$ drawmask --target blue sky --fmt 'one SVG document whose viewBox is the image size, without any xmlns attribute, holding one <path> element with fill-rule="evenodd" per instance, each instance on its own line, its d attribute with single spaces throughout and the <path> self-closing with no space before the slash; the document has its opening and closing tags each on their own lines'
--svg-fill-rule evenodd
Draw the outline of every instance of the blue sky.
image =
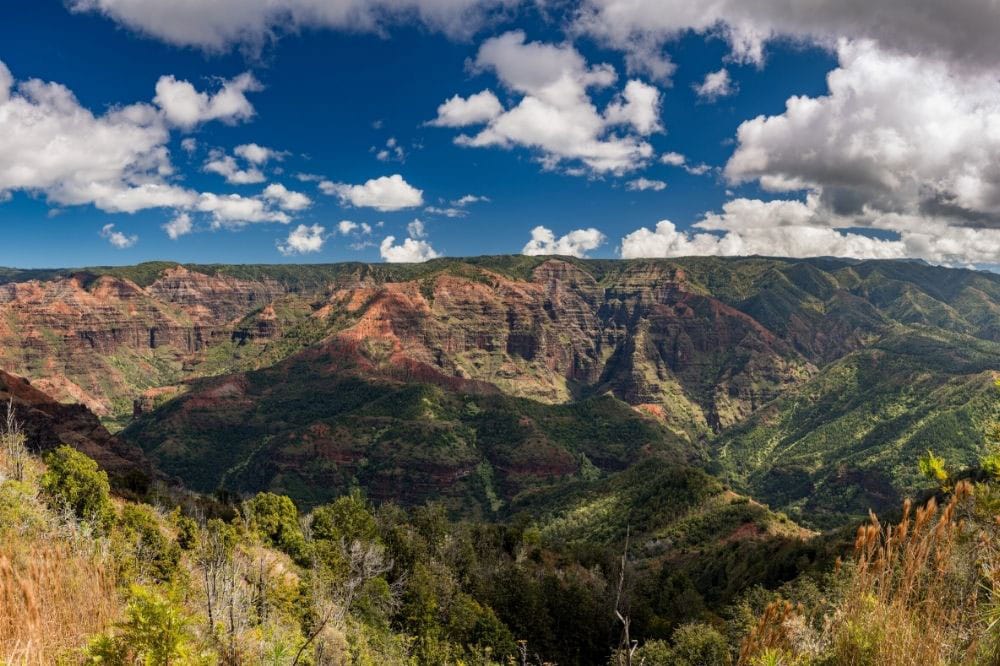
<svg viewBox="0 0 1000 666">
<path fill-rule="evenodd" d="M 900 127 L 897 100 L 859 82 L 886 71 L 887 85 L 906 80 L 908 68 L 944 78 L 913 81 L 908 108 L 940 105 L 942 95 L 953 94 L 959 120 L 1000 128 L 996 84 L 975 96 L 968 92 L 983 74 L 976 57 L 950 42 L 939 44 L 870 31 L 861 16 L 855 24 L 783 26 L 781 16 L 703 16 L 649 30 L 656 21 L 588 26 L 582 11 L 611 11 L 615 0 L 577 4 L 463 0 L 399 0 L 376 18 L 317 19 L 301 7 L 313 2 L 327 9 L 353 0 L 289 0 L 289 14 L 233 16 L 238 36 L 194 13 L 175 16 L 145 0 L 37 0 L 0 9 L 0 59 L 13 79 L 0 101 L 0 265 L 25 267 L 124 264 L 162 258 L 188 262 L 378 261 L 534 251 L 600 257 L 699 254 L 828 254 L 920 257 L 936 263 L 990 265 L 1000 244 L 993 229 L 1000 200 L 993 190 L 1000 132 L 986 141 L 959 143 L 967 126 L 945 127 L 953 160 L 939 164 L 920 153 L 929 131 L 909 136 L 910 125 L 938 127 L 923 113 Z M 462 102 L 487 89 L 500 105 L 467 126 L 439 115 L 439 106 L 456 95 Z M 580 145 L 592 140 L 599 151 L 621 141 L 643 149 L 609 164 L 582 161 Z M 65 140 L 92 126 L 72 120 L 91 113 L 107 136 L 64 149 Z M 60 84 L 76 97 L 71 103 L 31 90 L 30 79 Z M 611 119 L 633 81 L 648 96 Z M 233 151 L 248 144 L 270 149 L 255 163 Z M 826 76 L 835 69 L 846 83 L 831 95 Z M 135 155 L 120 156 L 134 136 L 148 143 Z M 236 91 L 232 105 L 213 98 L 228 84 Z M 795 95 L 817 108 L 785 110 Z M 533 101 L 545 109 L 537 115 L 514 113 Z M 184 222 L 171 239 L 163 226 L 180 217 Z M 763 31 L 768 37 L 748 48 L 745 35 Z M 33 114 L 44 114 L 51 128 L 31 127 Z M 698 90 L 714 72 L 717 94 Z M 239 205 L 222 210 L 215 203 L 226 196 Z M 171 95 L 157 96 L 164 76 Z M 134 104 L 128 119 L 111 116 Z M 580 134 L 589 118 L 600 125 Z M 170 197 L 150 196 L 144 185 Z"/>
</svg>

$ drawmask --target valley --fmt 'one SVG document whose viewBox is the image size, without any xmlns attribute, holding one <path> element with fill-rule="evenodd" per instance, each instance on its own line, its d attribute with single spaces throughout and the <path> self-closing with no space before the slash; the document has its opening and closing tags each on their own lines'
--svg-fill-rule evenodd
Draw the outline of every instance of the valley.
<svg viewBox="0 0 1000 666">
<path fill-rule="evenodd" d="M 739 490 L 813 527 L 834 527 L 868 512 L 897 506 L 902 497 L 927 486 L 914 465 L 929 448 L 964 466 L 978 459 L 984 425 L 995 417 L 992 382 L 1000 363 L 1000 278 L 989 273 L 933 267 L 914 262 L 746 258 L 612 261 L 502 256 L 439 260 L 416 265 L 186 266 L 164 263 L 122 268 L 0 272 L 0 366 L 62 401 L 83 403 L 165 474 L 201 492 L 274 490 L 312 506 L 359 487 L 375 499 L 417 504 L 439 496 L 458 514 L 497 517 L 534 493 L 590 477 L 616 474 L 650 455 L 706 468 Z"/>
</svg>

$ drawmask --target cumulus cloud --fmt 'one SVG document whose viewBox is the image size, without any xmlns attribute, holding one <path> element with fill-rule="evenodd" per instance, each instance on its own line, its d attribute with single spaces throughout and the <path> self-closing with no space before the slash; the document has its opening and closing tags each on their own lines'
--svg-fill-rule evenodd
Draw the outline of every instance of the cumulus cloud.
<svg viewBox="0 0 1000 666">
<path fill-rule="evenodd" d="M 523 31 L 512 31 L 484 41 L 472 66 L 478 71 L 492 71 L 506 89 L 522 97 L 513 107 L 502 112 L 495 106 L 475 124 L 486 125 L 475 134 L 458 136 L 455 143 L 469 147 L 527 148 L 533 150 L 547 169 L 567 164 L 572 172 L 593 173 L 619 173 L 636 169 L 646 163 L 652 155 L 652 146 L 641 137 L 661 129 L 659 118 L 660 95 L 658 90 L 637 80 L 628 82 L 620 96 L 601 113 L 588 95 L 590 89 L 606 89 L 618 80 L 614 68 L 607 64 L 590 66 L 572 45 L 527 42 Z M 469 101 L 453 98 L 439 108 L 438 124 L 446 124 L 440 111 L 454 102 L 457 109 Z M 627 130 L 623 135 L 615 131 L 616 126 Z"/>
<path fill-rule="evenodd" d="M 619 124 L 632 125 L 639 134 L 646 135 L 663 130 L 660 120 L 661 102 L 661 95 L 659 90 L 655 87 L 637 80 L 633 80 L 628 82 L 619 100 L 608 106 L 605 112 L 605 117 L 610 124 Z"/>
<path fill-rule="evenodd" d="M 215 94 L 199 91 L 189 82 L 176 79 L 173 75 L 161 77 L 156 84 L 154 102 L 162 111 L 167 120 L 175 126 L 185 129 L 190 129 L 201 123 L 216 120 L 231 124 L 251 118 L 255 113 L 254 108 L 247 98 L 246 93 L 262 90 L 262 85 L 249 73 L 245 73 L 225 82 Z"/>
<path fill-rule="evenodd" d="M 790 97 L 783 114 L 746 120 L 737 131 L 737 147 L 724 170 L 731 183 L 758 181 L 763 188 L 776 192 L 806 191 L 816 200 L 816 216 L 850 226 L 875 228 L 898 233 L 910 253 L 938 262 L 983 261 L 982 248 L 994 245 L 988 239 L 1000 225 L 1000 89 L 994 74 L 960 70 L 942 60 L 887 52 L 872 42 L 841 42 L 838 47 L 839 67 L 828 75 L 828 94 L 821 97 Z M 928 242 L 928 233 L 940 238 L 938 242 Z M 924 240 L 915 245 L 917 231 Z"/>
<path fill-rule="evenodd" d="M 100 236 L 108 240 L 111 245 L 117 249 L 126 249 L 135 245 L 140 238 L 136 235 L 127 235 L 115 229 L 115 224 L 105 224 L 100 231 Z"/>
<path fill-rule="evenodd" d="M 75 11 L 98 12 L 127 27 L 176 45 L 199 47 L 211 51 L 221 51 L 237 44 L 256 47 L 285 33 L 307 28 L 320 28 L 369 32 L 383 35 L 391 26 L 418 24 L 457 38 L 468 38 L 481 28 L 495 13 L 515 4 L 515 0 L 228 0 L 168 2 L 157 0 L 70 0 L 69 5 Z"/>
<path fill-rule="evenodd" d="M 626 185 L 626 189 L 633 191 L 645 191 L 649 190 L 654 191 L 663 191 L 667 186 L 666 182 L 659 180 L 653 180 L 642 177 L 629 181 Z"/>
<path fill-rule="evenodd" d="M 343 205 L 372 208 L 384 212 L 401 210 L 421 206 L 423 202 L 423 192 L 406 182 L 400 174 L 367 180 L 363 185 L 353 185 L 324 181 L 320 183 L 320 189 L 325 194 L 338 197 Z"/>
<path fill-rule="evenodd" d="M 421 263 L 441 256 L 427 241 L 408 238 L 398 245 L 395 236 L 389 235 L 382 241 L 379 248 L 382 259 L 389 263 Z"/>
<path fill-rule="evenodd" d="M 193 230 L 193 224 L 191 216 L 187 213 L 180 213 L 162 226 L 170 240 L 176 240 L 184 235 L 190 234 Z"/>
<path fill-rule="evenodd" d="M 538 226 L 531 230 L 531 239 L 522 250 L 522 254 L 529 255 L 560 255 L 578 257 L 587 257 L 586 253 L 599 247 L 605 242 L 606 238 L 599 230 L 592 228 L 574 230 L 562 236 L 557 238 L 552 230 L 543 226 Z"/>
<path fill-rule="evenodd" d="M 371 151 L 376 153 L 376 158 L 380 161 L 386 162 L 389 161 L 404 162 L 406 157 L 406 152 L 395 137 L 390 137 L 386 142 L 383 148 L 372 147 Z"/>
<path fill-rule="evenodd" d="M 152 208 L 174 209 L 175 217 L 166 227 L 169 235 L 190 232 L 190 213 L 205 212 L 218 226 L 262 221 L 289 222 L 288 215 L 273 209 L 265 199 L 202 193 L 177 185 L 168 149 L 172 127 L 216 119 L 232 121 L 250 115 L 253 109 L 238 90 L 249 90 L 246 80 L 226 82 L 215 94 L 200 93 L 188 84 L 169 77 L 161 78 L 155 104 L 140 103 L 115 107 L 98 116 L 79 104 L 72 92 L 60 84 L 31 79 L 17 83 L 5 65 L 0 62 L 0 201 L 19 190 L 45 195 L 48 203 L 63 206 L 90 204 L 105 212 L 130 213 Z M 132 238 L 110 229 L 107 237 L 115 246 Z M 192 152 L 197 146 L 188 142 L 181 147 Z M 183 97 L 191 97 L 195 102 L 184 102 Z"/>
<path fill-rule="evenodd" d="M 255 184 L 263 182 L 267 179 L 260 170 L 254 167 L 241 170 L 234 157 L 227 155 L 221 151 L 212 151 L 208 159 L 203 166 L 203 170 L 208 173 L 213 173 L 223 176 L 228 184 Z"/>
<path fill-rule="evenodd" d="M 253 223 L 273 222 L 287 224 L 291 222 L 290 215 L 280 210 L 276 210 L 266 201 L 260 197 L 249 197 L 236 194 L 222 195 L 211 193 L 201 193 L 195 205 L 195 210 L 211 215 L 213 228 L 238 228 Z"/>
<path fill-rule="evenodd" d="M 722 36 L 730 43 L 732 60 L 760 64 L 764 59 L 766 41 L 783 37 L 834 47 L 839 38 L 876 40 L 884 50 L 913 55 L 931 55 L 965 67 L 992 70 L 1000 56 L 1000 15 L 994 3 L 984 0 L 817 0 L 810 2 L 789 2 L 785 0 L 718 0 L 711 2 L 691 2 L 687 0 L 586 0 L 578 11 L 574 23 L 574 32 L 588 34 L 626 53 L 634 70 L 669 75 L 671 71 L 662 47 L 689 30 Z"/>
<path fill-rule="evenodd" d="M 304 194 L 289 190 L 283 185 L 279 183 L 272 183 L 265 188 L 262 195 L 265 199 L 274 203 L 283 210 L 290 211 L 300 211 L 312 205 L 311 199 Z"/>
<path fill-rule="evenodd" d="M 277 248 L 281 254 L 288 256 L 293 255 L 320 252 L 326 240 L 326 231 L 323 226 L 316 224 L 311 226 L 299 225 L 289 233 L 285 241 L 277 243 Z"/>
<path fill-rule="evenodd" d="M 687 161 L 686 157 L 682 154 L 677 152 L 669 152 L 662 155 L 659 161 L 665 165 L 680 167 L 685 165 Z"/>
<path fill-rule="evenodd" d="M 730 76 L 729 72 L 725 67 L 717 71 L 708 73 L 702 83 L 695 85 L 694 89 L 699 98 L 711 102 L 718 100 L 720 98 L 732 95 L 736 92 L 736 87 Z"/>
<path fill-rule="evenodd" d="M 253 143 L 237 145 L 233 150 L 234 154 L 253 164 L 260 165 L 272 160 L 280 160 L 284 158 L 285 153 Z"/>
<path fill-rule="evenodd" d="M 439 127 L 461 127 L 482 124 L 490 121 L 502 114 L 504 110 L 501 103 L 492 91 L 487 89 L 466 98 L 456 95 L 441 104 L 438 108 L 436 118 L 426 124 Z"/>
<path fill-rule="evenodd" d="M 653 230 L 643 227 L 625 236 L 621 241 L 620 252 L 623 258 L 690 256 L 695 255 L 740 256 L 755 255 L 796 257 L 825 256 L 889 259 L 908 257 L 921 258 L 933 263 L 949 265 L 995 264 L 1000 256 L 1000 229 L 955 228 L 943 220 L 932 218 L 917 219 L 891 214 L 881 217 L 875 226 L 890 237 L 877 237 L 854 228 L 852 218 L 835 216 L 825 209 L 817 196 L 809 196 L 806 201 L 738 199 L 727 202 L 720 213 L 708 213 L 689 231 L 680 230 L 669 220 L 660 221 Z"/>
<path fill-rule="evenodd" d="M 360 235 L 369 235 L 372 231 L 372 227 L 367 223 L 358 223 L 348 220 L 343 220 L 338 223 L 338 231 L 343 235 L 359 234 Z"/>
<path fill-rule="evenodd" d="M 166 145 L 170 134 L 157 110 L 149 104 L 137 104 L 112 109 L 98 117 L 82 106 L 66 86 L 32 79 L 15 84 L 9 69 L 0 61 L 0 196 L 18 190 L 45 194 L 50 201 L 59 205 L 93 204 L 106 212 L 131 212 L 156 206 L 179 206 L 191 203 L 195 194 L 165 182 L 173 171 Z"/>
</svg>

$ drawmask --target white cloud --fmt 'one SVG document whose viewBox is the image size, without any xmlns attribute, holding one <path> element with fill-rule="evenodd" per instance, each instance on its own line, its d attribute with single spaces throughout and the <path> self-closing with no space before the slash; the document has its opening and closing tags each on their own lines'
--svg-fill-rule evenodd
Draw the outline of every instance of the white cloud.
<svg viewBox="0 0 1000 666">
<path fill-rule="evenodd" d="M 892 214 L 880 217 L 872 226 L 889 233 L 890 238 L 879 238 L 853 230 L 851 219 L 833 215 L 823 207 L 817 196 L 811 196 L 805 201 L 782 200 L 768 201 L 738 199 L 726 202 L 721 213 L 709 213 L 689 231 L 681 231 L 669 220 L 660 221 L 653 230 L 641 228 L 622 238 L 620 250 L 622 258 L 691 256 L 698 255 L 737 256 L 755 255 L 796 257 L 825 256 L 890 259 L 908 257 L 921 258 L 933 263 L 950 265 L 995 264 L 1000 256 L 1000 229 L 953 228 L 947 221 L 933 218 L 909 218 Z"/>
<path fill-rule="evenodd" d="M 407 227 L 408 234 L 411 238 L 418 239 L 426 238 L 426 231 L 424 223 L 420 219 L 415 219 L 409 223 Z"/>
<path fill-rule="evenodd" d="M 98 116 L 81 106 L 71 91 L 60 84 L 31 79 L 16 84 L 7 67 L 0 61 L 0 199 L 8 192 L 20 190 L 44 194 L 52 204 L 67 205 L 93 204 L 106 212 L 131 212 L 156 206 L 180 206 L 191 202 L 195 194 L 165 182 L 173 172 L 166 145 L 170 134 L 153 106 L 142 104 L 114 108 Z"/>
<path fill-rule="evenodd" d="M 380 244 L 380 254 L 383 260 L 389 263 L 421 263 L 441 256 L 427 241 L 410 238 L 405 239 L 401 244 L 395 244 L 396 237 L 389 235 Z"/>
<path fill-rule="evenodd" d="M 711 102 L 723 97 L 730 96 L 736 92 L 736 87 L 731 78 L 729 72 L 725 67 L 717 71 L 708 73 L 702 83 L 694 86 L 694 89 L 698 97 Z"/>
<path fill-rule="evenodd" d="M 234 154 L 253 164 L 264 164 L 272 159 L 279 160 L 283 159 L 285 154 L 274 150 L 270 148 L 261 146 L 255 143 L 237 145 L 233 150 Z"/>
<path fill-rule="evenodd" d="M 396 138 L 390 137 L 386 142 L 384 147 L 380 149 L 373 146 L 370 151 L 376 153 L 377 160 L 385 162 L 390 161 L 404 162 L 406 157 L 406 153 Z"/>
<path fill-rule="evenodd" d="M 400 210 L 423 205 L 422 190 L 416 188 L 407 183 L 399 174 L 367 180 L 363 185 L 353 185 L 324 181 L 320 183 L 320 188 L 325 194 L 338 197 L 343 205 L 350 205 L 356 207 L 369 207 L 383 212 Z"/>
<path fill-rule="evenodd" d="M 397 25 L 409 26 L 415 23 L 457 38 L 468 38 L 488 22 L 494 13 L 516 3 L 512 0 L 214 0 L 207 2 L 192 0 L 165 2 L 158 0 L 68 0 L 72 10 L 98 12 L 127 27 L 177 45 L 198 47 L 212 51 L 226 50 L 235 44 L 257 47 L 287 33 L 306 28 L 322 28 L 382 34 L 390 27 Z"/>
<path fill-rule="evenodd" d="M 575 230 L 557 238 L 551 230 L 543 226 L 538 226 L 531 230 L 531 240 L 522 248 L 522 253 L 526 255 L 559 255 L 579 257 L 585 257 L 587 252 L 598 248 L 605 242 L 606 238 L 599 230 L 592 228 Z"/>
<path fill-rule="evenodd" d="M 661 98 L 660 91 L 655 87 L 637 80 L 632 80 L 627 83 L 621 98 L 608 106 L 605 112 L 605 117 L 610 124 L 631 124 L 639 134 L 646 135 L 663 130 L 660 120 Z"/>
<path fill-rule="evenodd" d="M 574 32 L 592 35 L 607 45 L 625 51 L 632 67 L 638 71 L 670 73 L 669 62 L 663 54 L 664 45 L 689 31 L 723 36 L 730 44 L 732 60 L 760 64 L 764 59 L 764 45 L 769 40 L 782 37 L 833 46 L 840 37 L 875 40 L 886 50 L 914 55 L 931 55 L 965 67 L 992 70 L 1000 56 L 1000 13 L 993 2 L 986 0 L 821 0 L 794 3 L 787 0 L 715 0 L 711 2 L 692 2 L 688 0 L 586 0 L 576 14 Z"/>
<path fill-rule="evenodd" d="M 169 77 L 160 78 L 158 103 L 162 108 L 143 103 L 114 107 L 98 116 L 80 105 L 70 90 L 61 85 L 32 79 L 16 85 L 6 66 L 0 63 L 0 201 L 17 189 L 44 195 L 50 204 L 63 206 L 92 204 L 103 211 L 131 213 L 148 208 L 171 208 L 179 213 L 208 212 L 218 224 L 268 220 L 287 223 L 287 215 L 277 213 L 255 198 L 200 193 L 177 185 L 173 180 L 175 173 L 167 147 L 171 137 L 170 126 L 214 119 L 231 120 L 253 113 L 239 90 L 246 89 L 246 82 L 230 81 L 215 95 L 200 94 L 189 85 Z M 182 99 L 189 91 L 197 101 L 194 115 L 185 111 Z M 197 144 L 183 142 L 182 149 L 193 151 Z M 119 234 L 113 239 L 132 238 Z"/>
<path fill-rule="evenodd" d="M 115 230 L 115 224 L 105 224 L 100 231 L 100 236 L 108 240 L 111 245 L 117 249 L 126 249 L 135 245 L 140 238 L 136 235 L 127 235 L 121 232 Z"/>
<path fill-rule="evenodd" d="M 445 207 L 429 206 L 423 210 L 428 213 L 434 215 L 439 215 L 451 218 L 457 218 L 466 217 L 468 213 L 467 209 L 456 207 Z"/>
<path fill-rule="evenodd" d="M 267 179 L 258 168 L 240 169 L 236 161 L 232 156 L 226 155 L 220 151 L 212 151 L 209 158 L 203 166 L 203 171 L 220 175 L 224 177 L 228 184 L 255 184 L 263 182 Z"/>
<path fill-rule="evenodd" d="M 493 92 L 487 89 L 466 98 L 456 95 L 441 104 L 438 108 L 436 118 L 426 124 L 439 127 L 462 127 L 481 124 L 491 121 L 503 113 L 504 108 Z"/>
<path fill-rule="evenodd" d="M 981 249 L 995 246 L 990 239 L 1000 225 L 1000 84 L 994 74 L 958 69 L 941 60 L 886 52 L 871 42 L 841 42 L 838 47 L 839 67 L 828 75 L 829 94 L 821 97 L 791 97 L 783 114 L 746 121 L 738 128 L 737 147 L 724 172 L 732 184 L 756 180 L 766 189 L 777 192 L 807 191 L 815 198 L 817 218 L 838 221 L 842 226 L 871 227 L 897 233 L 911 255 L 942 263 L 980 262 L 997 263 L 999 256 L 985 257 Z"/>
<path fill-rule="evenodd" d="M 297 254 L 315 253 L 321 251 L 326 239 L 325 228 L 319 224 L 309 226 L 300 225 L 290 232 L 285 242 L 277 242 L 277 248 L 280 253 L 287 256 Z"/>
<path fill-rule="evenodd" d="M 451 201 L 451 206 L 464 207 L 473 204 L 473 203 L 490 202 L 489 198 L 485 196 L 469 194 L 466 194 L 459 198 Z"/>
<path fill-rule="evenodd" d="M 629 181 L 626 185 L 627 189 L 633 191 L 645 191 L 649 190 L 654 191 L 661 191 L 668 187 L 666 183 L 660 180 L 653 180 L 642 177 Z"/>
<path fill-rule="evenodd" d="M 201 193 L 195 206 L 195 210 L 212 215 L 214 228 L 238 228 L 250 223 L 275 222 L 285 224 L 291 222 L 291 218 L 283 211 L 271 209 L 263 199 L 256 197 L 247 197 L 236 194 L 222 195 L 211 193 Z"/>
<path fill-rule="evenodd" d="M 278 183 L 274 183 L 267 186 L 264 190 L 262 196 L 266 199 L 276 204 L 285 211 L 300 211 L 312 205 L 311 199 L 304 194 L 289 190 L 283 185 Z"/>
<path fill-rule="evenodd" d="M 473 65 L 479 71 L 493 71 L 504 87 L 522 98 L 515 106 L 485 121 L 486 126 L 474 135 L 459 135 L 456 144 L 469 147 L 529 148 L 535 151 L 544 167 L 555 168 L 567 164 L 569 173 L 621 173 L 641 167 L 652 155 L 652 148 L 641 136 L 659 129 L 659 91 L 639 81 L 628 82 L 620 99 L 613 102 L 601 114 L 590 97 L 587 90 L 607 88 L 617 81 L 615 69 L 606 63 L 590 67 L 577 50 L 568 44 L 561 45 L 527 42 L 523 31 L 513 31 L 484 41 Z M 620 135 L 612 129 L 621 125 L 637 133 Z"/>
<path fill-rule="evenodd" d="M 184 151 L 190 155 L 194 153 L 197 149 L 198 143 L 196 139 L 192 137 L 187 137 L 181 140 L 181 146 Z"/>
<path fill-rule="evenodd" d="M 669 152 L 664 154 L 660 158 L 660 162 L 667 165 L 680 167 L 685 165 L 687 160 L 683 154 L 675 152 Z"/>
<path fill-rule="evenodd" d="M 193 230 L 193 225 L 191 217 L 188 213 L 180 213 L 162 226 L 170 239 L 175 240 L 184 235 L 190 234 Z"/>
<path fill-rule="evenodd" d="M 173 75 L 160 77 L 156 85 L 156 95 L 153 100 L 156 105 L 161 108 L 166 118 L 171 124 L 184 129 L 190 129 L 198 124 L 214 120 L 218 120 L 230 124 L 251 118 L 255 112 L 253 106 L 246 97 L 246 93 L 262 90 L 262 85 L 249 73 L 244 73 L 228 81 L 224 81 L 221 88 L 213 94 L 197 91 L 191 83 L 176 79 Z"/>
<path fill-rule="evenodd" d="M 349 220 L 343 220 L 338 223 L 338 229 L 341 234 L 346 236 L 351 234 L 366 235 L 371 234 L 372 228 L 369 224 L 363 222 L 359 224 Z"/>
</svg>

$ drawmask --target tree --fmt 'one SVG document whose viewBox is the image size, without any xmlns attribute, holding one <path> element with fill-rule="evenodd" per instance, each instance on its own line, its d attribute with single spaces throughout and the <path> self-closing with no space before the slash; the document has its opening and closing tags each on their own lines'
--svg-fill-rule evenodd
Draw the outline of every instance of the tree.
<svg viewBox="0 0 1000 666">
<path fill-rule="evenodd" d="M 41 478 L 42 487 L 56 505 L 69 507 L 79 519 L 86 521 L 103 530 L 109 526 L 114 514 L 113 508 L 110 498 L 110 486 L 106 472 L 100 469 L 95 461 L 84 454 L 66 445 L 62 445 L 44 457 L 48 468 Z"/>
<path fill-rule="evenodd" d="M 169 582 L 176 572 L 180 556 L 180 548 L 177 543 L 167 538 L 163 533 L 153 509 L 145 504 L 126 504 L 122 510 L 122 514 L 117 523 L 117 532 L 134 557 L 135 568 L 140 577 L 147 577 L 158 582 Z"/>
<path fill-rule="evenodd" d="M 279 548 L 301 564 L 308 560 L 307 544 L 298 520 L 298 512 L 293 501 L 289 497 L 268 492 L 258 494 L 244 505 L 251 527 L 266 544 Z"/>
</svg>

